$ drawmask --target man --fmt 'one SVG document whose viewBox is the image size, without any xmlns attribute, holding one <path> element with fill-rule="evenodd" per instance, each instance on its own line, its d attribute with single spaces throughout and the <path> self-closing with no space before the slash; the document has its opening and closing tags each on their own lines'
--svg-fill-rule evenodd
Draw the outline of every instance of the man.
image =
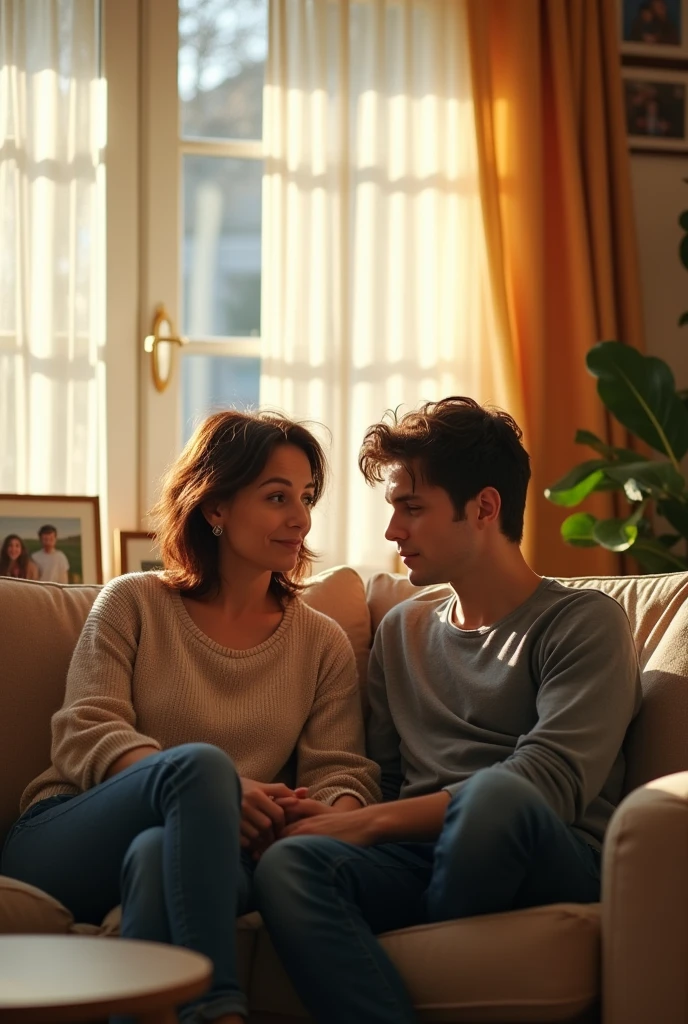
<svg viewBox="0 0 688 1024">
<path fill-rule="evenodd" d="M 599 591 L 570 589 L 533 573 L 519 550 L 530 466 L 518 426 L 508 414 L 486 410 L 469 398 L 449 398 L 369 428 L 359 461 L 368 482 L 384 480 L 392 513 L 386 537 L 396 542 L 414 586 L 450 582 L 452 595 L 408 600 L 390 610 L 376 633 L 369 669 L 369 754 L 381 763 L 384 803 L 341 814 L 305 817 L 293 800 L 286 835 L 263 854 L 256 873 L 259 907 L 279 953 L 304 1003 L 320 1024 L 410 1024 L 417 1019 L 403 982 L 375 936 L 384 931 L 411 925 L 563 901 L 588 902 L 599 899 L 600 850 L 605 828 L 620 795 L 624 770 L 621 742 L 640 702 L 639 668 L 628 621 L 620 605 Z"/>
<path fill-rule="evenodd" d="M 61 551 L 56 549 L 57 537 L 57 530 L 54 526 L 47 524 L 42 526 L 38 532 L 38 536 L 41 543 L 41 549 L 33 553 L 32 560 L 37 566 L 40 580 L 62 583 L 69 583 L 69 563 L 65 554 Z"/>
</svg>

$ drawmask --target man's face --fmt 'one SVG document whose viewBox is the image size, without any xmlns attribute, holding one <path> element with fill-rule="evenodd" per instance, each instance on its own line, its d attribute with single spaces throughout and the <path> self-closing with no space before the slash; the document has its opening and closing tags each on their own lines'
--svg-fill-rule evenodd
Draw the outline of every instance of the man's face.
<svg viewBox="0 0 688 1024">
<path fill-rule="evenodd" d="M 56 533 L 52 531 L 48 532 L 45 532 L 40 535 L 40 540 L 44 551 L 51 552 L 55 549 L 57 537 Z"/>
<path fill-rule="evenodd" d="M 474 567 L 480 557 L 481 537 L 472 522 L 471 507 L 476 501 L 468 502 L 466 508 L 467 518 L 459 520 L 449 495 L 443 488 L 432 486 L 424 482 L 418 470 L 415 475 L 415 485 L 406 468 L 399 464 L 392 464 L 387 471 L 385 498 L 393 506 L 393 512 L 384 537 L 397 544 L 400 555 L 409 571 L 409 581 L 416 586 L 459 580 Z"/>
</svg>

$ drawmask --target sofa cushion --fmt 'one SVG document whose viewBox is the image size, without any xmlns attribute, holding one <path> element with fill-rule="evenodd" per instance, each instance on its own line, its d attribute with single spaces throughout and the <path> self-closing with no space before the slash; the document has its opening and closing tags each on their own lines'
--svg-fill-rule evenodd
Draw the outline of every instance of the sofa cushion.
<svg viewBox="0 0 688 1024">
<path fill-rule="evenodd" d="M 303 594 L 303 600 L 314 608 L 335 620 L 346 632 L 355 653 L 363 699 L 365 704 L 365 683 L 367 676 L 367 667 L 371 641 L 371 631 L 370 616 L 367 604 L 364 583 L 356 571 L 348 567 L 340 566 L 322 572 L 307 580 L 307 586 Z"/>
<path fill-rule="evenodd" d="M 77 638 L 100 586 L 66 585 L 0 577 L 0 602 L 2 625 L 0 632 L 0 661 L 3 683 L 0 693 L 0 748 L 2 752 L 2 783 L 0 787 L 0 846 L 8 828 L 17 816 L 20 796 L 27 784 L 50 764 L 50 718 L 62 703 L 67 670 Z"/>
<path fill-rule="evenodd" d="M 74 922 L 73 916 L 62 904 L 34 886 L 0 875 L 0 934 L 49 934 L 66 933 L 70 931 Z"/>
<path fill-rule="evenodd" d="M 400 971 L 422 1022 L 525 1022 L 569 1020 L 593 1006 L 600 996 L 600 918 L 598 905 L 559 904 L 505 914 L 489 915 L 389 932 L 381 937 L 382 945 Z M 264 929 L 259 932 L 249 994 L 251 1013 L 308 1016 L 293 989 Z"/>
<path fill-rule="evenodd" d="M 592 578 L 581 577 L 560 580 L 567 585 L 579 588 L 593 586 L 615 598 L 626 611 L 634 634 L 641 670 L 643 700 L 640 712 L 629 729 L 625 744 L 627 767 L 624 789 L 628 792 L 653 779 L 688 769 L 688 642 L 688 572 L 675 574 Z"/>
</svg>

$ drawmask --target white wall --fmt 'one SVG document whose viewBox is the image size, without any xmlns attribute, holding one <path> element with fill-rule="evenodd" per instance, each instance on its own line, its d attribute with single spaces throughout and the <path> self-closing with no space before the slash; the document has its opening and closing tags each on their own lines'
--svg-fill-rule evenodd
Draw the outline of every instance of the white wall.
<svg viewBox="0 0 688 1024">
<path fill-rule="evenodd" d="M 678 217 L 688 206 L 688 158 L 633 154 L 631 159 L 641 278 L 647 352 L 665 360 L 673 370 L 678 387 L 688 388 L 688 324 L 680 329 L 677 325 L 678 317 L 688 309 L 688 272 L 680 261 L 678 249 L 683 233 L 678 223 Z"/>
</svg>

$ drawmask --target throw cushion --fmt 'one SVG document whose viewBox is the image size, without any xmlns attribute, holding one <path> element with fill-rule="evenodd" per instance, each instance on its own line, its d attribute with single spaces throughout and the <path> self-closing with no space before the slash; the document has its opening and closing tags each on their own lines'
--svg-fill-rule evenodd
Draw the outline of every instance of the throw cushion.
<svg viewBox="0 0 688 1024">
<path fill-rule="evenodd" d="M 58 901 L 34 886 L 0 875 L 0 934 L 56 934 L 69 932 L 74 922 L 72 914 Z"/>
<path fill-rule="evenodd" d="M 356 657 L 363 702 L 365 706 L 365 685 L 371 638 L 370 614 L 366 602 L 365 588 L 361 577 L 351 567 L 340 566 L 322 572 L 310 578 L 307 582 L 307 587 L 303 594 L 303 600 L 314 608 L 335 620 L 345 631 L 352 645 Z"/>
</svg>

